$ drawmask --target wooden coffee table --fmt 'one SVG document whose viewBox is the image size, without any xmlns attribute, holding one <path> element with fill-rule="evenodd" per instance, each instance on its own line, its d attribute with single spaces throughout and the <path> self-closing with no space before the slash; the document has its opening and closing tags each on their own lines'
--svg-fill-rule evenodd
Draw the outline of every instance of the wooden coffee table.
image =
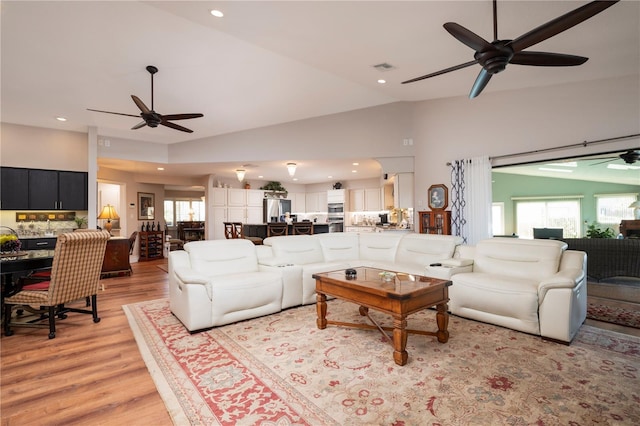
<svg viewBox="0 0 640 426">
<path fill-rule="evenodd" d="M 317 327 L 324 330 L 328 324 L 380 330 L 393 346 L 394 350 L 393 357 L 397 365 L 406 365 L 408 357 L 406 346 L 408 333 L 436 336 L 440 343 L 447 343 L 449 336 L 448 327 L 448 288 L 452 281 L 396 272 L 390 281 L 385 281 L 380 275 L 383 270 L 358 266 L 356 278 L 346 278 L 345 270 L 341 270 L 314 274 L 313 277 L 316 281 L 317 303 Z M 361 315 L 367 316 L 373 325 L 326 320 L 327 304 L 327 296 L 333 296 L 360 305 L 359 311 Z M 407 329 L 407 316 L 435 305 L 437 310 L 436 319 L 438 330 L 434 332 Z M 393 317 L 393 327 L 382 327 L 368 315 L 369 308 L 389 314 Z M 392 338 L 388 336 L 385 331 L 392 331 Z"/>
</svg>

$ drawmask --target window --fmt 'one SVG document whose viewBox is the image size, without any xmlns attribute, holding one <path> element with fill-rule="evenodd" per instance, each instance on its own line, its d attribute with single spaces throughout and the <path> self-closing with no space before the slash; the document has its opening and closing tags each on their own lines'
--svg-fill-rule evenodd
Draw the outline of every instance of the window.
<svg viewBox="0 0 640 426">
<path fill-rule="evenodd" d="M 628 207 L 637 199 L 637 194 L 595 194 L 596 202 L 596 221 L 600 224 L 612 224 L 619 225 L 621 220 L 634 220 L 633 208 Z"/>
<path fill-rule="evenodd" d="M 562 228 L 564 238 L 577 238 L 581 237 L 581 196 L 570 196 L 566 197 L 559 197 L 539 198 L 531 197 L 513 198 L 515 203 L 516 225 L 516 232 L 522 238 L 533 238 L 533 228 Z"/>
<path fill-rule="evenodd" d="M 492 229 L 494 235 L 504 235 L 504 202 L 493 202 L 492 205 Z"/>
<path fill-rule="evenodd" d="M 164 216 L 166 224 L 171 227 L 176 226 L 177 222 L 186 221 L 205 221 L 205 203 L 200 199 L 165 199 L 164 204 Z"/>
</svg>

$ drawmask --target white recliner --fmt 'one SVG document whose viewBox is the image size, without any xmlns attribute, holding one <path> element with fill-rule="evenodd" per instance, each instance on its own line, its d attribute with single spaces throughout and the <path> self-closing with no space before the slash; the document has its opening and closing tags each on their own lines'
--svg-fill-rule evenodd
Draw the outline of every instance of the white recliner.
<svg viewBox="0 0 640 426">
<path fill-rule="evenodd" d="M 586 317 L 586 256 L 585 252 L 568 250 L 565 242 L 554 240 L 538 240 L 507 238 L 494 238 L 479 242 L 476 246 L 462 246 L 458 248 L 460 257 L 473 260 L 472 271 L 453 275 L 451 279 L 453 284 L 449 289 L 449 308 L 453 314 L 472 319 L 494 324 L 564 342 L 571 342 Z"/>
<path fill-rule="evenodd" d="M 256 252 L 256 246 L 249 240 L 233 239 L 231 240 L 216 240 L 196 241 L 185 244 L 184 251 L 172 251 L 169 255 L 169 287 L 170 309 L 189 331 L 193 331 L 231 323 L 281 311 L 282 299 L 282 273 L 277 270 L 269 271 L 259 265 Z"/>
</svg>

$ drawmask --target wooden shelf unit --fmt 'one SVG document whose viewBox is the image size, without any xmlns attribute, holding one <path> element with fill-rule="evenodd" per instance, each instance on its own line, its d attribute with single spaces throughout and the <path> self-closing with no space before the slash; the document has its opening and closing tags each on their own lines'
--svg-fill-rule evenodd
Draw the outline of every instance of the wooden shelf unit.
<svg viewBox="0 0 640 426">
<path fill-rule="evenodd" d="M 419 216 L 419 232 L 422 233 L 432 234 L 451 235 L 451 211 L 447 210 L 435 210 L 431 211 L 422 211 L 418 212 Z"/>
<path fill-rule="evenodd" d="M 140 248 L 139 255 L 139 261 L 144 261 L 163 258 L 164 231 L 140 231 L 139 234 L 140 241 L 139 248 Z"/>
</svg>

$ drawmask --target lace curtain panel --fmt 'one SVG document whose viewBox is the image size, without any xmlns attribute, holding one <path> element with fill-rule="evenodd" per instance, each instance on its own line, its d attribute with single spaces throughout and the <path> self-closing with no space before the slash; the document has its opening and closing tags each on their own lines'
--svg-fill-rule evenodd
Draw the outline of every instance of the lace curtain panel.
<svg viewBox="0 0 640 426">
<path fill-rule="evenodd" d="M 462 237 L 466 244 L 475 245 L 478 241 L 492 237 L 491 223 L 492 194 L 491 177 L 491 163 L 488 155 L 469 159 L 455 160 L 451 162 L 451 171 L 452 233 Z"/>
</svg>

